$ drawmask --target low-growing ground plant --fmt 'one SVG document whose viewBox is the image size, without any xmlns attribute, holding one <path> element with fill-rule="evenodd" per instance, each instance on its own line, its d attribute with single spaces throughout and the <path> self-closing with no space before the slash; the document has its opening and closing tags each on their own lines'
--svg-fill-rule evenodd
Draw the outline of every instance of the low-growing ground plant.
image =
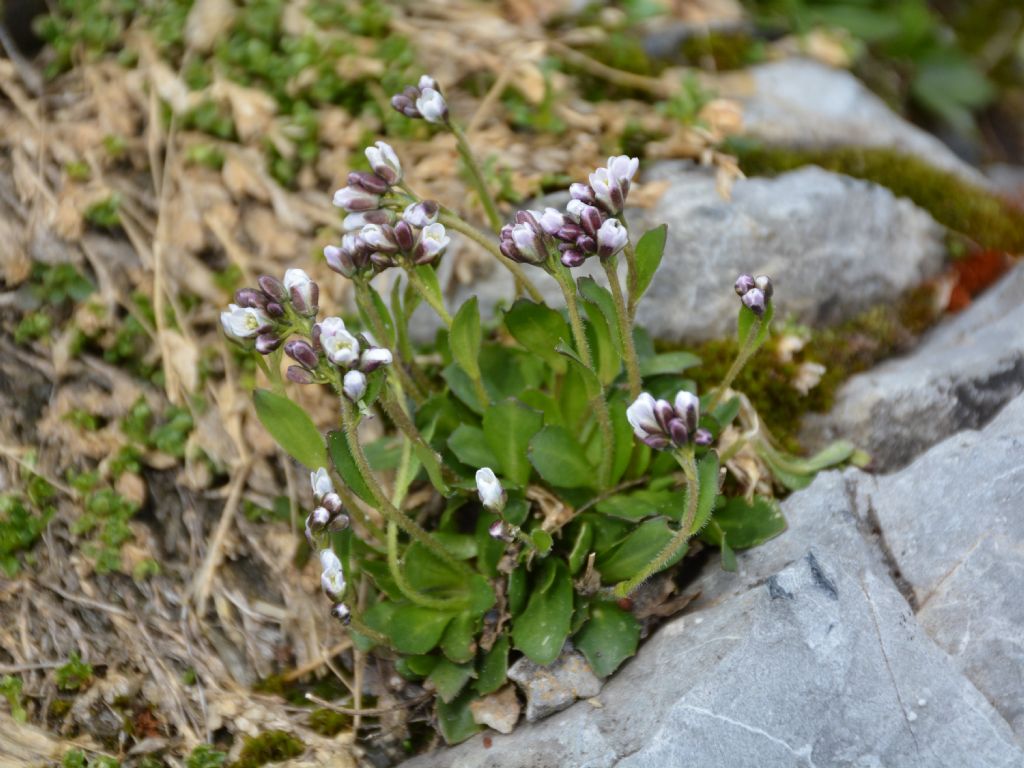
<svg viewBox="0 0 1024 768">
<path fill-rule="evenodd" d="M 854 448 L 841 442 L 809 460 L 787 455 L 773 442 L 762 418 L 731 384 L 769 336 L 774 309 L 772 280 L 743 274 L 738 279 L 738 355 L 717 387 L 698 393 L 686 373 L 701 361 L 686 350 L 658 354 L 649 336 L 634 323 L 637 307 L 656 274 L 667 239 L 664 225 L 633 238 L 623 213 L 639 161 L 619 155 L 570 188 L 565 209 L 524 210 L 504 224 L 465 136 L 451 115 L 437 82 L 425 76 L 391 100 L 398 112 L 451 132 L 494 232 L 484 233 L 437 201 L 420 198 L 405 180 L 399 156 L 383 141 L 365 149 L 370 171 L 351 173 L 333 203 L 345 211 L 340 245 L 325 248 L 326 263 L 353 284 L 359 318 L 326 317 L 319 309 L 319 288 L 302 269 L 288 269 L 282 280 L 262 275 L 257 287 L 242 289 L 221 318 L 226 335 L 252 351 L 270 386 L 254 392 L 256 412 L 283 449 L 310 469 L 315 506 L 306 519 L 305 535 L 322 568 L 322 588 L 358 648 L 391 660 L 399 673 L 436 691 L 436 723 L 447 742 L 458 742 L 479 729 L 468 706 L 506 685 L 508 664 L 522 654 L 541 666 L 555 661 L 570 640 L 603 678 L 637 650 L 641 629 L 630 600 L 651 578 L 675 565 L 700 543 L 719 548 L 723 567 L 735 569 L 734 552 L 778 535 L 786 526 L 770 488 L 800 488 L 821 468 L 850 459 Z M 482 318 L 476 296 L 449 311 L 435 270 L 449 243 L 451 230 L 484 247 L 511 275 L 516 291 L 511 303 Z M 337 401 L 339 427 L 324 436 L 287 393 L 288 383 L 324 386 Z M 435 345 L 417 347 L 410 332 L 411 317 L 424 303 L 441 321 Z M 563 300 L 556 308 L 545 303 L 533 280 L 542 272 L 554 279 Z M 602 268 L 604 282 L 574 272 L 589 261 Z M 377 289 L 384 271 L 393 277 L 387 300 Z M 361 425 L 378 422 L 377 439 L 367 442 Z M 762 467 L 761 483 L 736 468 Z"/>
</svg>

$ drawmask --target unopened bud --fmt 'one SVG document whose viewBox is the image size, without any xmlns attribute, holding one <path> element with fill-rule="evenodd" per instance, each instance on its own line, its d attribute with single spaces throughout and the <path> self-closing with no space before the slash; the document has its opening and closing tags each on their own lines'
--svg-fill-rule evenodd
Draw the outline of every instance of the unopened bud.
<svg viewBox="0 0 1024 768">
<path fill-rule="evenodd" d="M 269 301 L 266 306 L 266 313 L 270 316 L 276 318 L 283 317 L 285 313 L 283 305 L 276 301 Z"/>
<path fill-rule="evenodd" d="M 335 532 L 342 531 L 350 527 L 350 517 L 346 514 L 338 514 L 333 517 L 329 524 L 329 529 Z"/>
<path fill-rule="evenodd" d="M 316 533 L 322 530 L 327 526 L 331 519 L 331 514 L 326 508 L 321 506 L 314 509 L 307 518 L 306 525 L 312 533 Z"/>
<path fill-rule="evenodd" d="M 764 312 L 766 303 L 764 293 L 758 288 L 753 288 L 744 294 L 741 298 L 742 303 L 755 313 L 759 318 Z"/>
<path fill-rule="evenodd" d="M 340 621 L 342 624 L 347 626 L 351 620 L 351 612 L 347 605 L 343 603 L 337 603 L 332 608 L 331 613 L 332 617 Z"/>
<path fill-rule="evenodd" d="M 332 514 L 340 513 L 343 507 L 343 503 L 340 497 L 337 493 L 330 491 L 323 495 L 320 504 Z"/>
<path fill-rule="evenodd" d="M 343 392 L 351 401 L 356 402 L 362 399 L 366 392 L 367 388 L 367 380 L 365 374 L 357 370 L 351 370 L 345 373 L 343 381 Z"/>
<path fill-rule="evenodd" d="M 506 542 L 510 542 L 514 540 L 514 534 L 510 525 L 505 521 L 500 519 L 493 522 L 489 527 L 489 535 L 494 539 Z"/>
<path fill-rule="evenodd" d="M 764 295 L 766 301 L 769 301 L 773 295 L 773 286 L 771 278 L 766 275 L 759 275 L 754 280 L 756 287 L 761 290 Z"/>
<path fill-rule="evenodd" d="M 251 288 L 242 288 L 235 292 L 235 303 L 241 307 L 265 309 L 268 301 L 266 294 L 259 290 Z"/>
<path fill-rule="evenodd" d="M 291 381 L 298 384 L 307 385 L 314 383 L 315 378 L 312 372 L 305 368 L 293 365 L 287 368 L 286 373 L 286 377 Z"/>
<path fill-rule="evenodd" d="M 287 300 L 288 294 L 283 283 L 279 280 L 269 275 L 260 275 L 257 279 L 260 288 L 269 298 L 277 302 L 283 302 Z"/>
<path fill-rule="evenodd" d="M 287 342 L 284 347 L 285 354 L 286 354 L 300 364 L 310 370 L 315 369 L 319 362 L 319 357 L 317 353 L 309 343 L 301 339 L 292 339 Z"/>
<path fill-rule="evenodd" d="M 255 347 L 256 351 L 263 355 L 269 354 L 278 348 L 282 342 L 282 338 L 273 333 L 263 333 L 256 338 Z"/>
<path fill-rule="evenodd" d="M 735 282 L 734 287 L 736 294 L 741 297 L 747 293 L 750 290 L 755 287 L 755 282 L 753 277 L 748 274 L 741 274 Z"/>
<path fill-rule="evenodd" d="M 711 432 L 704 428 L 699 428 L 694 435 L 693 441 L 696 445 L 704 447 L 712 445 L 713 437 Z"/>
</svg>

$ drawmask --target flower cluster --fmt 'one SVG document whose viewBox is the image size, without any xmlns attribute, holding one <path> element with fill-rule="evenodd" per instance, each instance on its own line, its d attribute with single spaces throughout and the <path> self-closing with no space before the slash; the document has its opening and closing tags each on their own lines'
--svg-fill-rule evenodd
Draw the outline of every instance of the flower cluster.
<svg viewBox="0 0 1024 768">
<path fill-rule="evenodd" d="M 430 123 L 443 124 L 448 121 L 448 107 L 437 82 L 434 78 L 427 75 L 422 75 L 416 86 L 407 86 L 403 92 L 392 97 L 391 104 L 395 110 L 409 118 L 416 119 L 423 119 Z"/>
<path fill-rule="evenodd" d="M 632 180 L 638 167 L 638 159 L 625 156 L 609 157 L 607 166 L 595 170 L 589 177 L 589 184 L 575 183 L 569 187 L 571 198 L 564 212 L 550 207 L 542 211 L 523 211 L 518 213 L 514 223 L 506 224 L 500 232 L 500 249 L 505 256 L 516 262 L 538 265 L 546 263 L 549 253 L 557 252 L 563 265 L 570 268 L 581 266 L 590 255 L 605 260 L 621 251 L 628 243 L 628 232 L 618 217 L 622 213 Z"/>
<path fill-rule="evenodd" d="M 258 278 L 258 288 L 242 288 L 235 293 L 235 300 L 220 316 L 222 327 L 228 337 L 241 342 L 254 340 L 255 349 L 265 356 L 280 346 L 297 316 L 303 318 L 314 317 L 318 312 L 319 286 L 302 269 L 288 269 L 285 274 L 283 283 L 270 275 L 263 275 Z"/>
<path fill-rule="evenodd" d="M 347 277 L 376 272 L 395 266 L 404 258 L 416 265 L 433 263 L 442 255 L 449 242 L 445 227 L 438 222 L 439 205 L 431 200 L 410 204 L 399 214 L 400 204 L 388 194 L 393 186 L 401 183 L 403 176 L 399 158 L 390 145 L 379 141 L 364 150 L 373 172 L 353 172 L 348 175 L 348 185 L 334 193 L 333 204 L 349 212 L 343 222 L 344 234 L 340 245 L 328 245 L 323 252 L 329 268 Z"/>
<path fill-rule="evenodd" d="M 710 445 L 713 436 L 707 429 L 698 428 L 700 404 L 698 397 L 690 392 L 683 390 L 678 392 L 673 403 L 655 398 L 645 391 L 627 408 L 626 415 L 636 437 L 647 445 L 656 450 L 664 450 L 670 447 L 681 447 L 691 443 L 700 446 Z"/>
<path fill-rule="evenodd" d="M 773 285 L 770 277 L 761 274 L 755 278 L 747 274 L 742 274 L 737 279 L 734 287 L 743 304 L 761 318 L 773 294 Z"/>
<path fill-rule="evenodd" d="M 342 500 L 335 491 L 328 472 L 324 467 L 310 474 L 310 480 L 317 506 L 306 519 L 305 532 L 310 547 L 318 552 L 322 570 L 321 585 L 324 592 L 334 605 L 332 615 L 346 623 L 351 612 L 343 602 L 347 586 L 341 562 L 331 547 L 327 532 L 331 530 L 342 530 L 348 527 L 350 520 L 342 510 Z"/>
<path fill-rule="evenodd" d="M 287 377 L 296 383 L 307 384 L 327 380 L 320 363 L 325 363 L 344 371 L 342 382 L 344 394 L 355 403 L 361 400 L 367 389 L 367 375 L 382 366 L 391 364 L 394 359 L 390 350 L 373 345 L 365 337 L 352 334 L 340 317 L 330 316 L 312 326 L 310 341 L 303 339 L 294 339 L 287 342 L 283 351 L 299 365 L 288 366 Z"/>
</svg>

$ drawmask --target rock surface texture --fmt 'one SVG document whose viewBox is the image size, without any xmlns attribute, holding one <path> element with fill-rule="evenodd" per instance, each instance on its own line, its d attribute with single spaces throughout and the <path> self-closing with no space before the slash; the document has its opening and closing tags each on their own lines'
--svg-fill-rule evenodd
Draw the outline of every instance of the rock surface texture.
<svg viewBox="0 0 1024 768">
<path fill-rule="evenodd" d="M 980 186 L 989 184 L 983 174 L 961 160 L 940 140 L 910 123 L 895 113 L 852 74 L 808 59 L 793 58 L 758 66 L 737 75 L 725 76 L 719 90 L 721 95 L 737 98 L 743 103 L 744 132 L 770 143 L 802 147 L 859 146 L 892 148 L 918 157 L 934 166 Z"/>
<path fill-rule="evenodd" d="M 663 626 L 605 686 L 599 696 L 535 724 L 522 724 L 510 737 L 495 736 L 486 750 L 480 739 L 409 762 L 410 768 L 449 766 L 453 768 L 573 766 L 647 768 L 672 765 L 769 766 L 1024 766 L 1024 684 L 1024 615 L 1018 598 L 1024 588 L 1024 523 L 1018 501 L 1024 493 L 1024 395 L 1012 401 L 984 430 L 953 435 L 898 474 L 877 478 L 855 470 L 827 473 L 783 504 L 790 530 L 768 544 L 740 555 L 738 575 L 711 566 L 694 587 L 702 592 L 688 614 Z"/>
<path fill-rule="evenodd" d="M 808 445 L 823 445 L 840 435 L 857 443 L 872 455 L 875 465 L 887 472 L 903 467 L 919 452 L 959 430 L 977 428 L 989 420 L 996 411 L 1024 389 L 1024 265 L 1019 265 L 990 291 L 962 313 L 932 331 L 911 355 L 887 362 L 848 381 L 838 392 L 835 406 L 829 414 L 806 418 L 804 436 Z"/>
<path fill-rule="evenodd" d="M 838 322 L 876 303 L 890 301 L 939 271 L 944 257 L 943 230 L 927 213 L 881 187 L 809 166 L 771 179 L 760 178 L 736 181 L 732 201 L 723 200 L 716 190 L 714 174 L 685 162 L 660 162 L 643 169 L 643 181 L 668 181 L 667 189 L 652 209 L 629 211 L 630 226 L 636 234 L 663 223 L 668 224 L 668 240 L 663 261 L 639 309 L 638 322 L 655 337 L 670 340 L 702 340 L 726 336 L 734 332 L 737 304 L 732 285 L 738 273 L 769 273 L 775 282 L 779 316 L 792 314 L 805 323 Z M 510 298 L 513 284 L 505 270 L 496 267 L 490 274 L 455 292 L 455 305 L 474 294 L 486 309 Z M 562 301 L 555 282 L 537 268 L 525 268 L 554 306 Z M 600 268 L 589 264 L 595 277 L 603 282 Z"/>
</svg>

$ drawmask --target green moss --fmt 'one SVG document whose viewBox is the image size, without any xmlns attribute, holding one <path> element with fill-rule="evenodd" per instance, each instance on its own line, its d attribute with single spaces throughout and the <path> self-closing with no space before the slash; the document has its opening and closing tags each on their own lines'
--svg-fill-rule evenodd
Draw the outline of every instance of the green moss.
<svg viewBox="0 0 1024 768">
<path fill-rule="evenodd" d="M 706 35 L 697 34 L 687 38 L 680 44 L 679 52 L 686 62 L 693 65 L 702 65 L 712 62 L 716 71 L 723 71 L 740 69 L 764 59 L 764 46 L 762 42 L 755 39 L 746 31 L 728 32 L 709 31 Z"/>
<path fill-rule="evenodd" d="M 787 364 L 772 358 L 773 345 L 771 341 L 757 354 L 736 379 L 734 388 L 745 393 L 758 412 L 765 416 L 773 435 L 791 452 L 800 452 L 798 436 L 803 416 L 810 412 L 825 412 L 831 408 L 838 388 L 851 376 L 870 368 L 882 360 L 904 350 L 937 319 L 930 288 L 922 287 L 909 292 L 896 302 L 877 306 L 835 327 L 813 330 L 804 348 Z M 690 350 L 702 358 L 702 365 L 692 373 L 700 391 L 706 391 L 719 383 L 734 359 L 737 347 L 735 338 L 706 342 Z M 800 365 L 806 361 L 823 363 L 827 368 L 819 384 L 803 396 L 791 385 Z"/>
<path fill-rule="evenodd" d="M 871 181 L 889 189 L 898 196 L 907 198 L 930 213 L 937 221 L 952 230 L 967 236 L 983 246 L 1011 252 L 1024 252 L 1024 213 L 1014 209 L 998 196 L 964 181 L 949 172 L 936 169 L 921 159 L 888 149 L 855 147 L 811 150 L 770 147 L 748 140 L 733 140 L 728 148 L 739 157 L 741 167 L 748 176 L 774 175 L 807 165 L 817 165 L 827 170 Z"/>
<path fill-rule="evenodd" d="M 325 736 L 334 736 L 349 726 L 351 719 L 350 717 L 341 713 L 325 708 L 317 708 L 309 715 L 309 727 L 316 732 Z"/>
<path fill-rule="evenodd" d="M 303 743 L 293 735 L 281 730 L 271 730 L 254 737 L 246 737 L 241 751 L 238 760 L 230 764 L 232 768 L 258 768 L 269 763 L 281 762 L 301 755 L 305 750 Z"/>
</svg>

